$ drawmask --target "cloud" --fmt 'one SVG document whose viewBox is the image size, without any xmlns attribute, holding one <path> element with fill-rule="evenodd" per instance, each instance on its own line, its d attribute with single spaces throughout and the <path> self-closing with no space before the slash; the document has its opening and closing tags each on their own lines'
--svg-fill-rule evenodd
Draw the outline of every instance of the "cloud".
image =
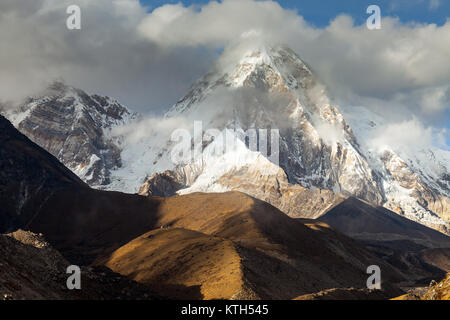
<svg viewBox="0 0 450 320">
<path fill-rule="evenodd" d="M 138 0 L 46 0 L 1 0 L 0 5 L 0 41 L 2 48 L 0 52 L 0 100 L 16 100 L 40 90 L 56 78 L 65 79 L 67 83 L 91 92 L 112 96 L 139 111 L 159 110 L 183 95 L 192 82 L 208 70 L 214 62 L 215 53 L 197 50 L 193 48 L 179 48 L 175 50 L 167 50 L 139 36 L 137 26 L 147 13 Z M 66 7 L 73 4 L 79 5 L 81 9 L 81 30 L 67 30 L 66 25 Z"/>
<path fill-rule="evenodd" d="M 141 22 L 138 29 L 141 34 L 152 41 L 165 46 L 206 46 L 223 47 L 238 39 L 254 34 L 263 34 L 266 39 L 274 40 L 283 35 L 283 30 L 290 33 L 293 29 L 298 31 L 308 27 L 302 17 L 294 11 L 283 9 L 277 2 L 269 1 L 235 0 L 225 0 L 220 3 L 212 1 L 200 8 L 196 6 L 185 7 L 181 4 L 170 4 L 157 8 Z"/>
<path fill-rule="evenodd" d="M 178 5 L 166 5 L 156 9 L 141 22 L 138 28 L 140 34 L 153 42 L 165 47 L 192 47 L 201 46 L 217 48 L 229 46 L 238 41 L 261 38 L 268 42 L 277 42 L 287 44 L 300 54 L 315 70 L 339 103 L 355 104 L 370 103 L 387 107 L 389 112 L 408 110 L 429 121 L 439 121 L 444 111 L 450 109 L 450 100 L 446 91 L 450 82 L 450 21 L 440 27 L 432 24 L 401 23 L 397 18 L 383 17 L 381 30 L 368 30 L 365 25 L 355 25 L 351 17 L 344 15 L 336 17 L 327 28 L 319 29 L 313 27 L 294 11 L 284 9 L 273 1 L 225 0 L 220 3 L 212 2 L 200 7 Z"/>
<path fill-rule="evenodd" d="M 450 101 L 450 86 L 444 86 L 442 87 L 428 88 L 424 90 L 421 103 L 423 108 L 428 111 L 437 111 L 445 109 L 448 105 L 448 101 Z"/>
<path fill-rule="evenodd" d="M 0 4 L 0 39 L 2 46 L 0 53 L 0 100 L 13 99 L 39 89 L 45 83 L 57 78 L 64 78 L 68 83 L 89 91 L 113 96 L 139 111 L 160 112 L 166 109 L 185 93 L 193 81 L 200 77 L 218 61 L 218 54 L 224 47 L 229 54 L 236 43 L 243 42 L 249 46 L 255 41 L 286 44 L 296 51 L 312 68 L 327 88 L 336 103 L 342 104 L 363 105 L 377 109 L 397 121 L 410 119 L 412 114 L 428 125 L 448 126 L 448 117 L 450 106 L 450 19 L 445 25 L 402 23 L 397 19 L 383 16 L 381 30 L 368 30 L 365 25 L 355 25 L 351 17 L 344 15 L 336 17 L 326 28 L 316 28 L 309 24 L 296 11 L 284 9 L 275 1 L 232 0 L 214 1 L 201 5 L 166 4 L 149 12 L 136 0 L 45 0 L 3 0 Z M 65 28 L 65 8 L 70 4 L 79 4 L 82 11 L 82 30 L 70 31 Z M 236 50 L 235 57 L 242 51 Z"/>
<path fill-rule="evenodd" d="M 412 119 L 410 120 L 404 121 L 397 123 L 390 124 L 380 127 L 373 135 L 373 137 L 370 141 L 369 145 L 375 148 L 382 150 L 389 148 L 396 150 L 407 148 L 410 150 L 418 150 L 427 148 L 431 145 L 442 142 L 441 137 L 441 133 L 435 133 L 431 127 L 425 127 L 418 119 Z"/>
<path fill-rule="evenodd" d="M 193 123 L 182 117 L 173 117 L 169 118 L 155 117 L 147 116 L 149 117 L 143 117 L 128 124 L 115 127 L 109 132 L 107 132 L 110 138 L 115 139 L 124 140 L 119 142 L 127 145 L 140 143 L 144 140 L 151 138 L 156 138 L 161 141 L 165 142 L 170 136 L 173 131 L 177 129 L 184 128 L 187 130 L 192 128 Z"/>
</svg>

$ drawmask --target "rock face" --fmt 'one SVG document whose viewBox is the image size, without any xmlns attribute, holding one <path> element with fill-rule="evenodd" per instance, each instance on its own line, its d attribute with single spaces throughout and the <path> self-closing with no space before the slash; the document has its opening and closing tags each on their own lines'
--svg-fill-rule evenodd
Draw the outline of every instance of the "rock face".
<svg viewBox="0 0 450 320">
<path fill-rule="evenodd" d="M 185 175 L 178 171 L 172 171 L 168 170 L 162 173 L 156 173 L 149 177 L 146 181 L 140 188 L 138 194 L 147 196 L 150 195 L 164 197 L 169 197 L 175 195 L 180 190 L 186 187 L 186 182 Z"/>
<path fill-rule="evenodd" d="M 377 168 L 382 177 L 384 192 L 386 199 L 384 206 L 408 218 L 426 225 L 445 233 L 449 234 L 449 215 L 450 211 L 449 202 L 449 192 L 450 188 L 449 173 L 450 153 L 432 146 L 424 149 L 409 145 L 390 145 L 385 140 L 381 146 L 377 143 L 378 135 L 386 126 L 387 120 L 381 116 L 362 107 L 352 108 L 347 107 L 344 113 L 355 133 L 359 137 L 363 151 L 372 167 Z"/>
<path fill-rule="evenodd" d="M 186 194 L 197 191 L 207 192 L 212 190 L 219 191 L 239 191 L 250 195 L 256 198 L 267 202 L 292 217 L 317 218 L 347 198 L 343 194 L 321 189 L 310 189 L 297 184 L 290 184 L 284 171 L 279 167 L 273 164 L 264 157 L 259 155 L 251 165 L 245 165 L 239 168 L 234 168 L 215 179 L 212 185 L 202 186 L 195 183 L 199 175 L 192 174 L 191 166 L 188 166 L 166 171 L 161 174 L 154 174 L 142 185 L 139 191 L 140 195 L 151 195 L 168 197 L 177 194 Z"/>
<path fill-rule="evenodd" d="M 120 150 L 114 142 L 109 139 L 107 133 L 113 127 L 124 123 L 134 116 L 124 107 L 116 101 L 109 98 L 96 95 L 88 95 L 84 91 L 56 82 L 51 85 L 47 90 L 37 97 L 32 97 L 15 112 L 8 116 L 18 129 L 33 141 L 51 153 L 87 183 L 94 186 L 109 184 L 110 170 L 121 166 Z"/>
<path fill-rule="evenodd" d="M 236 65 L 228 70 L 219 70 L 205 77 L 178 103 L 168 112 L 168 116 L 182 115 L 192 120 L 204 120 L 206 113 L 212 124 L 206 124 L 221 129 L 226 127 L 247 132 L 252 128 L 263 129 L 278 129 L 280 133 L 279 165 L 286 172 L 289 182 L 305 186 L 344 192 L 378 203 L 383 200 L 379 178 L 361 154 L 355 137 L 339 111 L 333 106 L 308 66 L 291 49 L 264 47 L 246 54 Z M 213 102 L 218 100 L 218 95 L 225 92 L 231 96 L 223 102 Z"/>
<path fill-rule="evenodd" d="M 275 174 L 262 172 L 259 169 L 265 166 L 260 162 L 265 162 L 266 167 L 274 165 L 261 156 L 255 163 L 231 171 L 225 174 L 218 179 L 217 183 L 230 190 L 239 191 L 244 192 L 256 198 L 266 201 L 292 217 L 297 218 L 299 217 L 315 219 L 321 216 L 330 209 L 338 204 L 346 198 L 343 194 L 335 193 L 329 190 L 316 188 L 312 189 L 304 187 L 298 184 L 290 184 L 284 171 L 278 167 L 274 167 L 277 171 Z"/>
</svg>

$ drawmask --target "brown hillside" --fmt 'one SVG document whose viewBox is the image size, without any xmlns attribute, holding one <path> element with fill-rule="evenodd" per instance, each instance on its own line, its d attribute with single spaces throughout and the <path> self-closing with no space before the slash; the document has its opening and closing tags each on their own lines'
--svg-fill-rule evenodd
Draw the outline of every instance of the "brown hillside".
<svg viewBox="0 0 450 320">
<path fill-rule="evenodd" d="M 182 297 L 194 293 L 192 297 L 212 298 L 253 297 L 277 299 L 290 299 L 297 296 L 330 288 L 354 286 L 364 287 L 367 276 L 365 272 L 367 267 L 372 264 L 377 264 L 383 267 L 385 279 L 397 280 L 401 278 L 396 271 L 349 238 L 332 230 L 323 223 L 312 223 L 308 227 L 294 219 L 290 218 L 271 205 L 238 192 L 230 192 L 221 194 L 191 194 L 162 200 L 157 209 L 157 221 L 155 225 L 158 229 L 145 234 L 121 247 L 108 257 L 100 259 L 96 263 L 103 263 L 114 271 L 127 275 L 138 281 L 159 286 L 161 295 L 169 293 Z M 215 290 L 224 286 L 227 290 Z"/>
<path fill-rule="evenodd" d="M 401 275 L 352 239 L 332 230 L 324 224 L 312 222 L 309 227 L 285 215 L 271 205 L 238 192 L 219 194 L 194 194 L 164 199 L 82 188 L 71 190 L 60 190 L 47 200 L 38 214 L 29 225 L 32 231 L 43 233 L 69 260 L 84 264 L 90 263 L 96 259 L 116 271 L 148 284 L 158 283 L 161 296 L 171 292 L 176 297 L 183 297 L 196 291 L 180 290 L 180 293 L 167 291 L 176 282 L 180 289 L 201 286 L 191 298 L 220 298 L 209 287 L 220 287 L 220 282 L 227 281 L 233 292 L 231 296 L 289 299 L 300 295 L 337 287 L 364 287 L 367 276 L 365 270 L 371 264 L 382 265 L 386 282 L 401 280 Z M 213 236 L 216 242 L 234 243 L 227 252 L 240 257 L 240 280 L 234 282 L 233 277 L 214 278 L 206 259 L 191 260 L 192 269 L 199 269 L 198 284 L 193 284 L 191 279 L 184 274 L 172 273 L 167 283 L 161 280 L 157 268 L 151 272 L 143 271 L 142 266 L 150 266 L 153 260 L 148 255 L 159 251 L 159 245 L 170 239 L 159 242 L 151 241 L 150 245 L 135 246 L 134 240 L 152 230 L 159 231 L 162 227 L 184 229 L 183 233 L 194 231 L 204 235 L 195 240 L 210 253 L 214 260 L 221 261 L 216 255 L 219 251 L 205 240 Z M 198 255 L 194 248 L 186 247 L 175 237 L 171 246 L 178 249 L 179 254 Z M 162 268 L 176 271 L 180 264 L 178 260 L 165 259 Z M 132 251 L 139 259 L 126 264 L 126 270 L 118 266 L 131 259 L 122 253 Z"/>
<path fill-rule="evenodd" d="M 184 229 L 172 228 L 174 229 L 158 229 L 147 233 L 137 238 L 114 252 L 106 262 L 106 266 L 139 282 L 145 283 L 164 295 L 182 299 L 230 299 L 243 288 L 241 264 L 241 258 L 234 243 L 231 241 Z"/>
</svg>

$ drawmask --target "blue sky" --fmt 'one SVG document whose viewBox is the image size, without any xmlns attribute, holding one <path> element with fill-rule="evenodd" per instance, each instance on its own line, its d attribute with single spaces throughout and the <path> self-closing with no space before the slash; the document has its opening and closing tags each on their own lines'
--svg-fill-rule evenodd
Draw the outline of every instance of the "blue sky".
<svg viewBox="0 0 450 320">
<path fill-rule="evenodd" d="M 279 0 L 280 5 L 285 8 L 297 10 L 308 22 L 318 27 L 328 26 L 328 22 L 340 14 L 347 14 L 353 17 L 358 25 L 362 23 L 367 19 L 366 8 L 373 3 L 379 5 L 382 11 L 382 15 L 397 17 L 403 22 L 434 23 L 438 25 L 444 24 L 447 18 L 450 18 L 450 0 L 319 0 Z M 150 11 L 154 8 L 169 3 L 175 4 L 180 2 L 187 6 L 193 4 L 204 4 L 210 2 L 207 0 L 199 0 L 195 1 L 187 0 L 140 0 L 142 4 L 148 6 Z"/>
</svg>

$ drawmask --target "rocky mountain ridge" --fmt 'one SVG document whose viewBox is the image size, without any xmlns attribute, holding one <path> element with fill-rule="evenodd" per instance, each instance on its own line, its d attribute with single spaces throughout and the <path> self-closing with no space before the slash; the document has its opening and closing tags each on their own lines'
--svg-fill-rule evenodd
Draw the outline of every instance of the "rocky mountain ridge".
<svg viewBox="0 0 450 320">
<path fill-rule="evenodd" d="M 109 138 L 108 133 L 113 127 L 127 123 L 137 116 L 112 98 L 95 95 L 89 95 L 82 90 L 71 87 L 60 82 L 54 82 L 43 92 L 35 97 L 31 97 L 16 110 L 9 113 L 8 117 L 19 130 L 32 140 L 44 148 L 56 157 L 88 184 L 94 186 L 104 185 L 110 183 L 110 171 L 121 166 L 120 150 L 115 142 Z"/>
</svg>

